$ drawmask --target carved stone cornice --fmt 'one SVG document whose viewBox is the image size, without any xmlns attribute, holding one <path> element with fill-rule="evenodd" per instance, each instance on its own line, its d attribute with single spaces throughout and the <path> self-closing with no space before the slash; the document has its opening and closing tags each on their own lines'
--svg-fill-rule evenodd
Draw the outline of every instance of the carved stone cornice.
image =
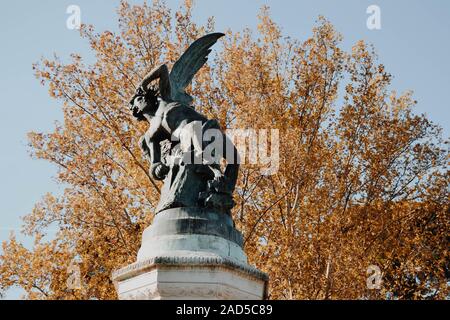
<svg viewBox="0 0 450 320">
<path fill-rule="evenodd" d="M 181 268 L 190 267 L 216 267 L 228 269 L 251 278 L 267 282 L 269 278 L 267 274 L 259 270 L 252 266 L 239 263 L 227 258 L 216 256 L 194 255 L 187 256 L 157 256 L 138 262 L 131 264 L 112 273 L 112 281 L 122 281 L 146 272 L 148 272 L 158 267 L 162 267 L 177 266 Z"/>
</svg>

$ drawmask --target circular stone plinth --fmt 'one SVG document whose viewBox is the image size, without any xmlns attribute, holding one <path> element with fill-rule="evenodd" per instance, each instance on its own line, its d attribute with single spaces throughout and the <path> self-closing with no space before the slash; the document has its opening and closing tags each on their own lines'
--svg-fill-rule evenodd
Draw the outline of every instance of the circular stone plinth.
<svg viewBox="0 0 450 320">
<path fill-rule="evenodd" d="M 224 213 L 205 208 L 191 207 L 175 208 L 162 211 L 156 215 L 151 226 L 144 230 L 141 247 L 138 253 L 138 261 L 142 261 L 160 255 L 166 255 L 176 251 L 205 252 L 209 252 L 234 261 L 242 263 L 246 263 L 247 259 L 245 254 L 242 249 L 243 242 L 241 233 L 236 229 L 230 216 Z"/>
</svg>

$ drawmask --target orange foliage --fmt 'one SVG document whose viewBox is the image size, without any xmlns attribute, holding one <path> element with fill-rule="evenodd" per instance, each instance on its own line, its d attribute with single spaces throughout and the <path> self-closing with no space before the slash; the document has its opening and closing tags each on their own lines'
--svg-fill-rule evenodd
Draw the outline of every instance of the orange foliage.
<svg viewBox="0 0 450 320">
<path fill-rule="evenodd" d="M 256 165 L 243 164 L 235 197 L 234 218 L 245 239 L 245 249 L 251 262 L 270 275 L 270 299 L 444 298 L 448 296 L 449 267 L 448 238 L 449 230 L 448 153 L 439 128 L 424 116 L 411 113 L 415 103 L 410 93 L 399 95 L 389 91 L 391 77 L 377 60 L 373 50 L 361 41 L 354 46 L 352 52 L 344 52 L 340 47 L 341 37 L 327 20 L 320 18 L 309 39 L 303 42 L 284 37 L 279 28 L 271 19 L 267 8 L 262 8 L 258 33 L 228 31 L 219 53 L 197 75 L 191 88 L 196 108 L 228 128 L 275 128 L 280 130 L 280 168 L 275 175 L 263 176 Z M 30 133 L 29 140 L 34 156 L 55 163 L 59 169 L 57 179 L 67 186 L 62 197 L 47 195 L 25 219 L 24 233 L 35 238 L 35 247 L 29 251 L 13 238 L 3 244 L 3 254 L 0 258 L 0 291 L 16 285 L 25 289 L 29 299 L 116 299 L 110 276 L 113 269 L 134 262 L 142 232 L 151 222 L 160 187 L 148 174 L 148 166 L 139 149 L 137 139 L 144 133 L 145 125 L 134 121 L 127 108 L 128 101 L 142 77 L 155 65 L 164 62 L 173 63 L 189 44 L 214 28 L 213 18 L 204 26 L 197 26 L 191 19 L 192 6 L 189 0 L 174 16 L 163 2 L 156 1 L 151 5 L 131 6 L 123 1 L 118 11 L 121 33 L 97 32 L 90 26 L 82 26 L 81 35 L 88 40 L 96 57 L 94 65 L 85 65 L 81 56 L 73 54 L 70 65 L 54 60 L 45 60 L 35 66 L 37 77 L 49 87 L 50 95 L 61 102 L 65 120 L 51 133 Z M 382 290 L 367 290 L 366 271 L 369 265 L 378 265 L 383 273 Z M 78 261 L 83 289 L 67 288 L 68 267 L 74 259 Z M 59 229 L 53 241 L 42 240 L 49 225 Z"/>
</svg>

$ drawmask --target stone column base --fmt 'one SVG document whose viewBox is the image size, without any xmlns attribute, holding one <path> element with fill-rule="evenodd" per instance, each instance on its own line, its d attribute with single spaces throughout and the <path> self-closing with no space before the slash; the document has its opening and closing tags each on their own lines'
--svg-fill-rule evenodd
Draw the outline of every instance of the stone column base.
<svg viewBox="0 0 450 320">
<path fill-rule="evenodd" d="M 171 252 L 175 255 L 167 256 L 159 256 L 135 263 L 114 272 L 112 277 L 120 300 L 204 300 L 261 300 L 266 298 L 267 283 L 268 279 L 266 274 L 249 265 L 244 264 L 209 253 L 187 252 Z"/>
<path fill-rule="evenodd" d="M 260 300 L 266 298 L 266 291 L 268 275 L 249 265 L 243 249 L 243 242 L 241 233 L 234 227 L 234 223 L 229 215 L 209 209 L 201 208 L 174 208 L 158 213 L 154 219 L 152 225 L 143 232 L 141 247 L 137 256 L 137 262 L 114 272 L 112 278 L 115 284 L 119 299 L 216 299 L 233 299 L 237 300 L 252 299 Z"/>
</svg>

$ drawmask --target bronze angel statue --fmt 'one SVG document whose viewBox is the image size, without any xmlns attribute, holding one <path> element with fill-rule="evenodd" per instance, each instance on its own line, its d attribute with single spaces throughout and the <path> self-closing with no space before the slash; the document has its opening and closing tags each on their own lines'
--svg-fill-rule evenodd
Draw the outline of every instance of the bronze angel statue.
<svg viewBox="0 0 450 320">
<path fill-rule="evenodd" d="M 156 213 L 169 208 L 204 206 L 228 212 L 233 206 L 232 194 L 237 180 L 239 165 L 239 158 L 236 148 L 221 129 L 217 121 L 208 119 L 192 106 L 192 97 L 186 93 L 185 89 L 191 82 L 194 76 L 206 62 L 212 47 L 224 33 L 212 33 L 197 39 L 184 53 L 173 66 L 170 72 L 166 64 L 160 65 L 148 73 L 141 82 L 130 102 L 130 109 L 134 117 L 140 121 L 148 121 L 150 125 L 149 129 L 140 140 L 140 146 L 145 156 L 150 162 L 150 174 L 153 179 L 164 181 L 160 199 Z M 220 168 L 224 158 L 227 162 L 225 169 Z M 154 80 L 159 80 L 159 86 L 150 85 Z M 216 148 L 209 148 L 214 143 Z M 208 135 L 211 139 L 204 139 Z"/>
</svg>

